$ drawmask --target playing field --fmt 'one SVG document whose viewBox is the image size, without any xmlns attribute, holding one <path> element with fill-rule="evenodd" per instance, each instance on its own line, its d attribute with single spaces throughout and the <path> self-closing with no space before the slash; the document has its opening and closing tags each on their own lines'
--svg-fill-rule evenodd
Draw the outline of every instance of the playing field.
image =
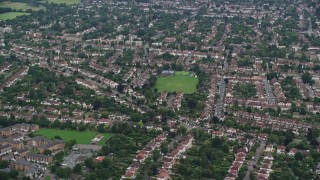
<svg viewBox="0 0 320 180">
<path fill-rule="evenodd" d="M 170 76 L 160 77 L 158 78 L 156 83 L 155 88 L 157 88 L 159 92 L 167 91 L 168 92 L 181 92 L 187 94 L 191 94 L 195 92 L 196 90 L 196 86 L 198 83 L 198 78 L 194 77 L 195 76 L 183 75 L 172 75 L 174 76 Z M 181 73 L 184 74 L 186 73 Z"/>
<path fill-rule="evenodd" d="M 187 71 L 177 71 L 176 70 L 175 75 L 181 75 L 185 76 L 192 75 L 191 72 Z"/>
<path fill-rule="evenodd" d="M 64 4 L 64 3 L 68 5 L 77 4 L 78 4 L 82 1 L 80 0 L 44 0 L 40 2 L 54 3 L 57 4 Z"/>
<path fill-rule="evenodd" d="M 16 12 L 6 12 L 8 13 L 4 13 L 0 14 L 0 19 L 2 20 L 6 20 L 13 19 L 19 16 L 25 15 L 29 15 L 31 13 Z"/>
<path fill-rule="evenodd" d="M 32 9 L 33 11 L 37 11 L 43 9 L 45 9 L 45 7 L 41 6 L 39 7 L 30 5 L 26 3 L 18 2 L 9 2 L 5 1 L 0 3 L 0 7 L 4 7 L 11 8 L 16 10 L 20 10 L 25 11 L 28 9 Z"/>
<path fill-rule="evenodd" d="M 52 129 L 40 129 L 40 130 L 33 133 L 33 135 L 36 135 L 43 136 L 49 139 L 53 139 L 56 136 L 60 136 L 65 142 L 76 139 L 77 144 L 90 144 L 92 139 L 99 133 L 94 131 L 80 131 L 70 130 Z M 99 143 L 100 144 L 104 144 L 104 142 L 108 140 L 112 135 L 105 132 L 104 137 Z"/>
</svg>

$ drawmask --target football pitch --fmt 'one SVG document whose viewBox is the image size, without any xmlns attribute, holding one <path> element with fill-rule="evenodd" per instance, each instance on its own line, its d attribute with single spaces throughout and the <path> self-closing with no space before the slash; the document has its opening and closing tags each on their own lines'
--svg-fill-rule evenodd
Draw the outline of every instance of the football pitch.
<svg viewBox="0 0 320 180">
<path fill-rule="evenodd" d="M 66 142 L 72 140 L 76 140 L 76 143 L 79 144 L 90 144 L 92 139 L 99 133 L 95 131 L 81 131 L 71 130 L 51 129 L 41 129 L 33 133 L 34 136 L 41 136 L 45 137 L 49 139 L 53 139 L 55 136 L 59 136 L 63 139 L 62 140 Z M 101 145 L 105 143 L 112 135 L 108 133 L 103 133 L 104 137 L 99 143 L 99 145 Z"/>
<path fill-rule="evenodd" d="M 3 1 L 5 2 L 0 2 L 0 7 L 10 8 L 13 9 L 18 10 L 25 11 L 29 9 L 33 10 L 34 11 L 45 10 L 45 7 L 41 6 L 37 7 L 38 6 L 33 6 L 27 3 L 19 2 L 13 2 Z"/>
<path fill-rule="evenodd" d="M 8 13 L 4 13 L 0 14 L 0 20 L 6 20 L 13 19 L 19 16 L 25 15 L 29 15 L 31 13 L 17 12 L 6 12 Z"/>
<path fill-rule="evenodd" d="M 195 92 L 196 91 L 196 87 L 198 83 L 198 78 L 194 76 L 190 75 L 190 73 L 184 72 L 176 72 L 175 75 L 171 76 L 167 76 L 161 77 L 158 78 L 156 83 L 155 88 L 157 88 L 159 92 L 167 91 L 168 92 L 181 92 L 187 94 L 191 94 Z"/>
</svg>

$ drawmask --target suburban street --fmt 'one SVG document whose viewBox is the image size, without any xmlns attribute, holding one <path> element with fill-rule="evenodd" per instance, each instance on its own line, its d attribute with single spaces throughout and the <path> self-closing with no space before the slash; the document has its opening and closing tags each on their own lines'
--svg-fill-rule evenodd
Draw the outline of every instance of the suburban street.
<svg viewBox="0 0 320 180">
<path fill-rule="evenodd" d="M 268 102 L 268 103 L 272 105 L 273 104 L 275 104 L 275 101 L 272 91 L 270 84 L 271 83 L 267 80 L 263 80 L 264 86 L 267 94 Z"/>
<path fill-rule="evenodd" d="M 266 142 L 264 141 L 262 141 L 260 145 L 257 149 L 253 160 L 248 160 L 248 170 L 246 172 L 246 176 L 245 174 L 244 180 L 250 180 L 250 173 L 254 171 L 254 166 L 256 166 L 258 161 L 260 157 L 262 152 L 264 149 L 266 145 Z"/>
<path fill-rule="evenodd" d="M 224 94 L 225 88 L 225 83 L 223 78 L 222 78 L 219 83 L 219 97 L 216 104 L 215 111 L 215 116 L 219 118 L 219 120 L 222 116 L 220 115 L 222 115 L 223 105 Z"/>
</svg>

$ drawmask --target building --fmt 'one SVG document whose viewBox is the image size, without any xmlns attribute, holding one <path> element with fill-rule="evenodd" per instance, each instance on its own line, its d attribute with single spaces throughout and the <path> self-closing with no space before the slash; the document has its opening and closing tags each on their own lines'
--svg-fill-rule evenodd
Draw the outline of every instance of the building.
<svg viewBox="0 0 320 180">
<path fill-rule="evenodd" d="M 7 154 L 11 152 L 12 152 L 12 148 L 11 145 L 7 144 L 3 145 L 1 145 L 0 148 L 0 156 Z"/>
<path fill-rule="evenodd" d="M 28 153 L 26 157 L 26 160 L 29 161 L 42 164 L 46 164 L 47 165 L 52 163 L 53 161 L 53 157 L 49 155 L 37 154 L 32 153 Z"/>
</svg>

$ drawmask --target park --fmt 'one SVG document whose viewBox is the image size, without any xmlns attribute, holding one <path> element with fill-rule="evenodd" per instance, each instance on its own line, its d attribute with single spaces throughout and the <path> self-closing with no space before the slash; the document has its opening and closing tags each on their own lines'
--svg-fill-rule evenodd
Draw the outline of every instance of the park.
<svg viewBox="0 0 320 180">
<path fill-rule="evenodd" d="M 19 12 L 7 12 L 5 13 L 1 13 L 0 16 L 0 20 L 8 20 L 13 19 L 19 16 L 28 15 L 31 13 Z"/>
<path fill-rule="evenodd" d="M 43 2 L 51 3 L 58 4 L 64 4 L 68 5 L 79 4 L 80 2 L 80 0 L 66 0 L 68 1 L 64 0 L 43 0 L 45 1 L 40 1 Z"/>
<path fill-rule="evenodd" d="M 9 20 L 14 19 L 19 16 L 28 15 L 32 14 L 30 13 L 32 12 L 42 10 L 46 10 L 46 8 L 42 5 L 37 6 L 29 4 L 28 2 L 16 2 L 2 1 L 4 2 L 0 2 L 0 7 L 3 8 L 9 8 L 12 10 L 8 10 L 11 12 L 6 12 L 0 13 L 0 20 Z M 43 1 L 38 1 L 41 3 L 65 4 L 68 5 L 79 4 L 80 2 L 80 0 L 67 0 L 69 1 L 61 0 L 45 0 Z"/>
<path fill-rule="evenodd" d="M 160 92 L 166 91 L 169 92 L 181 92 L 187 94 L 191 94 L 195 92 L 197 87 L 198 81 L 198 79 L 193 73 L 185 71 L 177 71 L 172 75 L 159 77 L 156 82 L 155 87 Z"/>
</svg>

